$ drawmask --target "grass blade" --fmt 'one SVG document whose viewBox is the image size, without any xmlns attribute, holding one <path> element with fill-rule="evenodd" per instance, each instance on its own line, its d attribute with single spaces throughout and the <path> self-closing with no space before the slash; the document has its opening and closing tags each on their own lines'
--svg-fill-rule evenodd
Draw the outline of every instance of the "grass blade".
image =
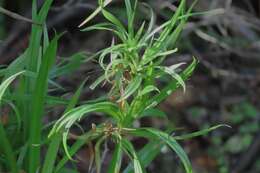
<svg viewBox="0 0 260 173">
<path fill-rule="evenodd" d="M 45 159 L 42 170 L 42 173 L 52 173 L 54 169 L 54 166 L 58 152 L 61 141 L 61 137 L 60 133 L 55 134 L 51 139 L 51 142 L 49 146 L 46 154 Z"/>
<path fill-rule="evenodd" d="M 132 159 L 134 167 L 134 172 L 137 173 L 143 173 L 143 170 L 139 159 L 132 144 L 127 140 L 126 139 L 122 139 L 122 146 L 125 151 L 129 156 Z"/>
<path fill-rule="evenodd" d="M 104 9 L 102 9 L 102 12 L 105 18 L 114 24 L 117 28 L 123 32 L 125 31 L 125 29 L 123 25 L 119 19 L 118 19 L 111 13 Z"/>
<path fill-rule="evenodd" d="M 161 142 L 156 140 L 152 140 L 152 141 L 145 145 L 138 153 L 139 159 L 141 163 L 144 168 L 148 166 L 155 158 L 160 152 L 162 147 L 164 146 L 164 143 Z M 129 164 L 123 172 L 124 173 L 133 173 L 133 163 Z"/>
<path fill-rule="evenodd" d="M 8 78 L 3 82 L 1 83 L 0 88 L 0 100 L 2 100 L 2 98 L 6 90 L 11 83 L 12 82 L 13 82 L 15 78 L 25 72 L 26 71 L 22 71 L 20 72 L 19 72 L 13 75 Z"/>
<path fill-rule="evenodd" d="M 95 147 L 95 157 L 96 171 L 97 173 L 101 173 L 101 167 L 102 163 L 101 162 L 100 149 L 103 142 L 105 141 L 106 137 L 107 136 L 104 136 L 102 137 L 96 142 Z"/>
<path fill-rule="evenodd" d="M 39 166 L 40 162 L 40 155 L 41 135 L 42 117 L 45 101 L 45 97 L 47 93 L 48 80 L 48 76 L 51 68 L 53 64 L 55 61 L 57 49 L 58 40 L 60 36 L 56 36 L 50 43 L 43 57 L 43 59 L 39 72 L 37 76 L 36 83 L 32 98 L 32 108 L 30 124 L 30 129 L 34 129 L 29 131 L 29 173 L 35 173 Z"/>
<path fill-rule="evenodd" d="M 18 173 L 18 170 L 16 162 L 15 155 L 11 147 L 11 145 L 9 141 L 5 132 L 5 130 L 0 120 L 0 135 L 1 141 L 0 146 L 0 150 L 5 154 L 6 158 L 6 162 L 8 166 L 12 173 Z M 0 103 L 2 100 L 2 98 L 7 88 L 11 83 L 17 76 L 25 72 L 23 71 L 18 73 L 17 73 L 8 78 L 3 82 L 1 83 L 0 88 Z"/>
<path fill-rule="evenodd" d="M 148 102 L 147 106 L 149 107 L 153 107 L 157 105 L 170 95 L 173 92 L 178 88 L 180 87 L 180 84 L 175 80 L 171 82 L 163 89 L 162 89 L 160 93 L 155 96 L 150 100 Z M 185 81 L 191 76 L 197 65 L 199 61 L 194 58 L 192 62 L 180 75 L 183 81 Z"/>
<path fill-rule="evenodd" d="M 221 127 L 227 127 L 231 128 L 230 126 L 223 124 L 219 124 L 221 125 L 218 125 L 205 129 L 191 133 L 179 136 L 174 136 L 173 138 L 176 140 L 184 140 L 200 136 L 202 136 L 209 133 L 210 132 L 217 129 Z"/>
<path fill-rule="evenodd" d="M 154 91 L 160 92 L 158 88 L 152 85 L 149 85 L 145 87 L 138 95 L 138 96 L 142 96 Z"/>
<path fill-rule="evenodd" d="M 53 173 L 55 161 L 56 161 L 57 155 L 61 141 L 61 133 L 57 133 L 51 138 L 51 142 L 49 145 L 49 147 L 47 153 L 45 157 L 45 161 L 43 165 L 42 173 Z M 77 90 L 75 94 L 74 94 L 67 107 L 65 111 L 64 111 L 65 113 L 69 111 L 76 106 L 76 105 L 78 101 L 83 88 L 85 84 L 86 80 L 80 85 L 80 86 Z"/>
<path fill-rule="evenodd" d="M 182 148 L 176 141 L 173 137 L 164 132 L 160 131 L 156 129 L 148 128 L 137 129 L 136 135 L 144 136 L 145 137 L 149 138 L 153 140 L 155 138 L 167 144 L 171 149 L 175 151 L 175 152 L 178 156 L 182 162 L 183 165 L 186 171 L 186 173 L 192 173 L 192 167 L 187 155 L 186 154 L 184 150 Z"/>
<path fill-rule="evenodd" d="M 101 12 L 102 8 L 100 5 L 93 13 L 80 24 L 79 27 L 81 27 L 91 20 L 100 12 Z M 108 5 L 108 4 L 112 2 L 112 0 L 105 0 L 104 5 L 104 7 Z"/>
<path fill-rule="evenodd" d="M 186 86 L 184 81 L 180 75 L 175 72 L 175 71 L 168 67 L 158 67 L 160 70 L 167 74 L 171 75 L 171 77 L 175 79 L 183 88 L 183 89 L 185 93 L 186 87 Z"/>
<path fill-rule="evenodd" d="M 110 102 L 104 101 L 106 102 L 92 103 L 83 105 L 72 109 L 63 115 L 55 124 L 49 136 L 53 135 L 56 131 L 57 132 L 63 128 L 68 129 L 76 122 L 83 118 L 83 116 L 88 116 L 86 115 L 92 112 L 101 112 L 107 114 L 112 117 L 119 121 L 120 121 L 121 117 L 121 115 L 116 104 Z"/>
<path fill-rule="evenodd" d="M 68 149 L 69 155 L 71 156 L 75 154 L 81 147 L 90 141 L 95 139 L 100 135 L 98 134 L 97 134 L 92 131 L 89 132 L 84 135 L 80 137 L 79 138 L 72 146 L 72 147 Z M 66 154 L 59 162 L 55 168 L 54 173 L 63 173 L 59 171 L 61 171 L 61 170 L 70 159 Z"/>
<path fill-rule="evenodd" d="M 132 95 L 139 87 L 140 86 L 142 81 L 142 77 L 140 76 L 136 76 L 133 80 L 126 88 L 124 93 L 121 97 L 117 102 L 119 102 L 126 99 Z"/>
<path fill-rule="evenodd" d="M 108 173 L 118 173 L 120 172 L 122 157 L 122 145 L 121 140 L 120 142 L 116 144 L 115 150 L 113 154 L 112 160 L 110 164 L 108 169 Z"/>
</svg>

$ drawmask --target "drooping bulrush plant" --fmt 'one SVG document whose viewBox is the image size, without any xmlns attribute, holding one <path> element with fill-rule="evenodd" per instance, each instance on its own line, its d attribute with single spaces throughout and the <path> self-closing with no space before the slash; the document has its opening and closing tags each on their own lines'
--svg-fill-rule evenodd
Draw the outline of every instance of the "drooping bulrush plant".
<svg viewBox="0 0 260 173">
<path fill-rule="evenodd" d="M 179 157 L 187 173 L 191 173 L 192 169 L 191 164 L 185 152 L 176 141 L 202 135 L 221 126 L 217 126 L 193 133 L 182 136 L 170 136 L 171 133 L 148 127 L 133 128 L 133 122 L 145 116 L 154 116 L 165 115 L 156 107 L 160 103 L 181 86 L 185 92 L 185 82 L 192 74 L 198 62 L 194 57 L 192 63 L 179 73 L 180 69 L 186 63 L 181 63 L 168 66 L 164 66 L 163 63 L 166 58 L 177 51 L 176 42 L 187 21 L 188 17 L 192 15 L 191 11 L 196 2 L 194 2 L 190 8 L 186 10 L 186 0 L 181 0 L 177 9 L 171 19 L 167 21 L 160 26 L 155 28 L 155 16 L 151 9 L 151 18 L 149 23 L 144 22 L 136 30 L 135 23 L 134 25 L 137 8 L 140 4 L 136 1 L 125 0 L 126 11 L 127 15 L 127 27 L 117 18 L 105 8 L 112 1 L 105 1 L 99 0 L 99 8 L 88 18 L 84 22 L 81 27 L 98 13 L 102 13 L 107 22 L 101 23 L 82 29 L 85 32 L 95 30 L 110 31 L 117 37 L 112 42 L 111 46 L 100 51 L 92 56 L 97 57 L 100 65 L 104 73 L 89 87 L 94 90 L 99 85 L 106 84 L 110 84 L 110 89 L 105 100 L 82 105 L 75 108 L 65 113 L 55 124 L 49 136 L 62 132 L 63 136 L 63 143 L 67 158 L 64 158 L 56 168 L 57 171 L 63 166 L 68 159 L 71 159 L 78 149 L 87 142 L 94 140 L 96 141 L 95 154 L 96 168 L 97 172 L 101 172 L 100 146 L 107 140 L 112 140 L 115 145 L 111 162 L 109 166 L 108 173 L 114 173 L 123 172 L 125 173 L 133 171 L 137 173 L 145 172 L 145 169 L 156 156 L 164 145 L 168 145 Z M 107 116 L 109 123 L 94 125 L 90 131 L 80 137 L 86 141 L 75 142 L 71 147 L 67 146 L 67 140 L 70 128 L 83 118 L 94 112 L 100 112 Z M 150 141 L 141 151 L 137 152 L 129 139 L 129 136 L 142 137 L 146 138 Z M 121 168 L 121 164 L 124 153 L 133 161 L 124 171 Z M 156 81 L 164 77 L 168 77 L 169 81 L 164 87 L 158 88 Z"/>
</svg>

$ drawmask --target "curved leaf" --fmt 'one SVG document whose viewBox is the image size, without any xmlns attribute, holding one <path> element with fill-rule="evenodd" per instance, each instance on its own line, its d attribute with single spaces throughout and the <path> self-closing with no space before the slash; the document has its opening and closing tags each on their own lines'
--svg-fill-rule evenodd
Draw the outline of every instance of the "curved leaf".
<svg viewBox="0 0 260 173">
<path fill-rule="evenodd" d="M 170 75 L 183 87 L 185 93 L 186 88 L 185 83 L 181 76 L 175 72 L 172 68 L 168 67 L 158 67 L 159 69 L 166 73 Z M 177 65 L 179 65 L 179 66 L 183 63 L 181 63 Z"/>
<path fill-rule="evenodd" d="M 26 71 L 22 71 L 20 72 L 19 72 L 11 76 L 2 82 L 0 86 L 0 100 L 2 100 L 2 98 L 4 94 L 4 93 L 8 87 L 11 83 L 12 82 L 13 82 L 15 78 L 25 72 Z"/>
<path fill-rule="evenodd" d="M 179 88 L 180 84 L 179 85 L 178 81 L 174 80 L 175 81 L 171 81 L 165 88 L 161 90 L 161 92 L 148 101 L 147 106 L 149 107 L 153 107 L 157 105 L 163 101 L 165 99 L 173 92 L 178 88 Z M 198 60 L 194 58 L 193 59 L 192 63 L 180 74 L 180 75 L 183 81 L 185 81 L 191 76 L 197 65 L 198 64 Z"/>
<path fill-rule="evenodd" d="M 134 172 L 137 173 L 143 173 L 143 170 L 139 159 L 137 155 L 133 146 L 128 140 L 122 139 L 122 146 L 125 151 L 133 161 L 134 168 Z"/>
<path fill-rule="evenodd" d="M 172 137 L 177 140 L 183 140 L 193 138 L 195 137 L 204 135 L 208 133 L 221 127 L 227 127 L 231 128 L 230 126 L 223 124 L 219 124 L 221 125 L 218 125 L 205 129 L 191 133 L 183 135 L 177 136 Z"/>
<path fill-rule="evenodd" d="M 148 166 L 155 158 L 160 152 L 162 147 L 165 145 L 164 143 L 159 141 L 160 140 L 152 140 L 147 144 L 139 151 L 138 152 L 139 159 L 141 163 L 144 168 Z M 132 163 L 128 165 L 123 172 L 124 173 L 133 173 L 133 165 Z"/>
<path fill-rule="evenodd" d="M 2 152 L 5 154 L 8 167 L 9 167 L 12 173 L 17 173 L 18 171 L 17 165 L 16 163 L 14 151 L 12 150 L 11 145 L 9 141 L 5 132 L 5 130 L 1 122 L 0 123 L 0 136 L 1 140 L 0 147 L 1 152 Z M 16 77 L 24 72 L 24 71 L 17 73 L 8 78 L 1 83 L 0 88 L 0 101 L 1 101 L 5 91 L 6 91 L 7 88 Z"/>
<path fill-rule="evenodd" d="M 107 76 L 103 75 L 99 77 L 94 81 L 96 82 L 94 82 L 90 85 L 90 89 L 93 90 L 101 83 L 107 78 L 105 77 Z"/>
<path fill-rule="evenodd" d="M 69 156 L 71 156 L 75 154 L 81 147 L 90 141 L 96 139 L 100 134 L 94 132 L 94 131 L 90 131 L 85 134 L 79 137 L 75 143 L 68 149 L 69 155 Z M 68 155 L 65 155 L 58 163 L 56 167 L 55 168 L 54 173 L 64 173 L 61 171 L 64 166 L 70 159 L 68 156 Z"/>
<path fill-rule="evenodd" d="M 126 99 L 132 95 L 139 87 L 140 86 L 142 81 L 142 77 L 140 76 L 136 76 L 126 88 L 124 93 L 121 97 L 117 102 L 119 102 Z"/>
<path fill-rule="evenodd" d="M 129 129 L 129 132 L 137 136 L 140 136 L 148 138 L 153 139 L 155 138 L 160 140 L 167 144 L 171 149 L 175 151 L 175 152 L 178 156 L 182 162 L 183 165 L 186 171 L 186 173 L 192 173 L 192 167 L 188 157 L 185 152 L 182 148 L 176 141 L 173 137 L 166 133 L 152 128 L 141 128 L 143 129 L 139 129 L 133 130 Z"/>
<path fill-rule="evenodd" d="M 101 164 L 102 166 L 100 152 L 100 148 L 103 142 L 105 141 L 106 137 L 107 136 L 104 136 L 102 137 L 96 142 L 95 147 L 95 156 L 96 170 L 97 173 L 101 173 Z"/>
<path fill-rule="evenodd" d="M 81 27 L 94 18 L 102 9 L 102 8 L 100 5 L 93 13 L 82 22 L 79 26 L 80 27 Z M 108 4 L 112 2 L 112 0 L 105 0 L 104 5 L 103 3 L 103 7 L 107 6 Z"/>
<path fill-rule="evenodd" d="M 124 32 L 120 32 L 122 31 L 114 24 L 110 23 L 103 22 L 105 23 L 101 23 L 87 27 L 81 30 L 81 31 L 86 32 L 86 31 L 99 30 L 103 31 L 107 30 L 105 31 L 110 31 L 116 34 L 122 41 L 126 40 L 126 36 Z"/>
<path fill-rule="evenodd" d="M 149 108 L 151 109 L 146 109 L 139 117 L 139 118 L 148 117 L 156 117 L 163 118 L 167 118 L 167 115 L 162 111 L 158 109 L 154 108 Z"/>
<path fill-rule="evenodd" d="M 116 120 L 119 121 L 121 120 L 121 115 L 118 109 L 117 105 L 111 102 L 105 102 L 107 101 L 103 102 L 88 104 L 77 107 L 73 109 L 72 109 L 63 115 L 55 124 L 50 134 L 51 135 L 56 132 L 60 130 L 62 128 L 69 129 L 71 126 L 82 118 L 83 118 L 85 114 L 88 114 L 92 112 L 101 112 L 109 115 Z"/>
<path fill-rule="evenodd" d="M 120 142 L 116 144 L 115 150 L 112 157 L 112 160 L 108 169 L 108 173 L 119 173 L 120 171 L 121 164 L 122 158 L 122 145 L 121 140 Z"/>
<path fill-rule="evenodd" d="M 52 173 L 54 169 L 56 158 L 57 160 L 57 154 L 59 150 L 61 141 L 61 133 L 57 133 L 58 134 L 54 134 L 56 135 L 52 137 L 50 141 L 51 141 L 48 147 L 48 148 L 43 165 L 42 169 L 42 173 Z M 64 112 L 66 113 L 67 112 L 76 106 L 77 103 L 79 99 L 81 93 L 86 82 L 86 80 L 84 80 L 80 86 L 70 100 L 70 101 L 67 106 Z"/>
<path fill-rule="evenodd" d="M 158 88 L 152 85 L 149 85 L 145 87 L 138 95 L 138 96 L 142 96 L 151 92 L 154 91 L 160 92 Z"/>
<path fill-rule="evenodd" d="M 104 9 L 102 9 L 102 12 L 105 18 L 111 22 L 123 33 L 125 33 L 125 29 L 122 23 L 111 13 Z"/>
</svg>

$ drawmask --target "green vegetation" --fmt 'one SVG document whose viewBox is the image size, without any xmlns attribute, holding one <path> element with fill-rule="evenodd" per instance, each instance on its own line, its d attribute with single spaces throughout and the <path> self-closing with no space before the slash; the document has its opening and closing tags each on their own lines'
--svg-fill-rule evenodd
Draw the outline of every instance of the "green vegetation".
<svg viewBox="0 0 260 173">
<path fill-rule="evenodd" d="M 55 78 L 73 71 L 75 62 L 86 60 L 83 54 L 75 54 L 70 62 L 55 65 L 59 38 L 63 35 L 56 35 L 53 39 L 49 40 L 45 22 L 52 0 L 46 0 L 38 12 L 36 0 L 33 0 L 32 19 L 34 23 L 31 34 L 29 46 L 26 51 L 6 68 L 0 70 L 3 81 L 0 87 L 0 97 L 3 106 L 7 106 L 13 109 L 8 115 L 8 122 L 0 121 L 1 152 L 0 159 L 0 171 L 9 171 L 13 173 L 17 173 L 23 170 L 29 173 L 41 172 L 46 173 L 71 171 L 66 168 L 66 163 L 73 160 L 73 156 L 82 146 L 91 141 L 96 141 L 95 150 L 96 171 L 101 172 L 100 146 L 107 140 L 113 140 L 115 148 L 108 172 L 112 173 L 121 172 L 132 172 L 141 173 L 159 153 L 162 147 L 166 145 L 176 153 L 181 161 L 186 172 L 191 173 L 192 169 L 189 159 L 182 147 L 178 144 L 177 140 L 182 140 L 205 134 L 223 125 L 221 125 L 182 136 L 171 136 L 172 129 L 163 131 L 150 127 L 133 128 L 133 122 L 145 116 L 147 116 L 165 115 L 156 107 L 181 86 L 185 92 L 185 82 L 192 74 L 198 62 L 195 58 L 186 68 L 179 73 L 180 69 L 186 63 L 180 63 L 165 67 L 163 63 L 167 56 L 176 52 L 176 42 L 191 13 L 196 1 L 187 9 L 185 0 L 181 0 L 178 8 L 170 20 L 158 27 L 154 28 L 155 18 L 151 9 L 151 22 L 148 24 L 144 23 L 135 31 L 135 17 L 139 3 L 135 1 L 125 0 L 128 25 L 124 24 L 105 8 L 111 1 L 99 1 L 100 7 L 86 21 L 90 20 L 100 12 L 108 22 L 101 23 L 82 29 L 85 33 L 94 30 L 111 31 L 117 37 L 112 40 L 111 46 L 96 53 L 87 59 L 97 58 L 104 73 L 90 86 L 91 90 L 104 83 L 111 85 L 110 90 L 104 99 L 93 100 L 77 106 L 85 81 L 70 100 L 63 99 L 59 97 L 49 96 L 48 91 L 60 87 L 55 82 Z M 66 145 L 70 128 L 79 121 L 94 112 L 100 112 L 107 116 L 107 123 L 94 125 L 91 130 L 77 137 L 76 142 L 71 146 Z M 66 106 L 63 116 L 55 122 L 53 128 L 49 129 L 43 122 L 43 117 L 48 114 L 47 109 L 54 108 L 57 104 Z M 140 151 L 136 151 L 129 137 L 130 136 L 147 138 L 149 141 Z M 132 161 L 124 171 L 120 168 L 125 153 Z M 156 86 L 156 81 L 165 76 L 171 80 L 163 87 Z M 19 75 L 19 79 L 13 89 L 7 89 L 8 85 Z M 57 157 L 62 142 L 65 150 L 61 158 Z M 42 148 L 48 148 L 45 156 L 41 157 Z"/>
</svg>

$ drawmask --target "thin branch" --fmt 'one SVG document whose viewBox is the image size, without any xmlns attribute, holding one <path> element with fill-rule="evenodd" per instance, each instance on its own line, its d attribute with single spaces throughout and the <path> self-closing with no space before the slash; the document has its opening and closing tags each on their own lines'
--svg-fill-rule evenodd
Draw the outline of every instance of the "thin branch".
<svg viewBox="0 0 260 173">
<path fill-rule="evenodd" d="M 40 25 L 42 24 L 40 24 L 35 22 L 30 19 L 25 17 L 18 14 L 5 9 L 2 7 L 0 7 L 0 13 L 1 13 L 10 17 L 14 19 L 19 20 L 33 24 Z"/>
</svg>

